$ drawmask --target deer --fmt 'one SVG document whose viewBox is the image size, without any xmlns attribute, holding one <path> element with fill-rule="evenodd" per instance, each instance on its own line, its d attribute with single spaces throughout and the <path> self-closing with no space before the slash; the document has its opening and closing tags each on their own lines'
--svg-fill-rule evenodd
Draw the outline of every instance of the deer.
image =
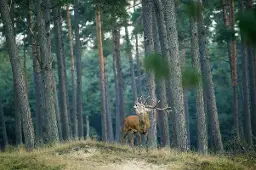
<svg viewBox="0 0 256 170">
<path fill-rule="evenodd" d="M 132 132 L 131 137 L 131 141 L 130 141 L 132 146 L 134 145 L 133 136 L 135 134 L 137 134 L 139 137 L 139 144 L 141 144 L 141 135 L 144 135 L 146 138 L 146 144 L 147 146 L 148 138 L 148 130 L 150 127 L 149 113 L 150 113 L 155 110 L 160 110 L 165 111 L 171 108 L 172 107 L 159 108 L 157 107 L 160 102 L 160 100 L 153 105 L 154 106 L 148 105 L 146 103 L 148 98 L 149 98 L 148 96 L 144 103 L 142 100 L 142 95 L 140 98 L 140 103 L 137 97 L 137 99 L 135 102 L 133 107 L 134 107 L 136 114 L 137 115 L 131 115 L 127 117 L 124 121 L 124 122 L 122 129 L 120 130 L 124 132 L 122 138 L 122 143 L 124 143 L 124 139 L 125 139 L 128 133 L 128 132 Z"/>
</svg>

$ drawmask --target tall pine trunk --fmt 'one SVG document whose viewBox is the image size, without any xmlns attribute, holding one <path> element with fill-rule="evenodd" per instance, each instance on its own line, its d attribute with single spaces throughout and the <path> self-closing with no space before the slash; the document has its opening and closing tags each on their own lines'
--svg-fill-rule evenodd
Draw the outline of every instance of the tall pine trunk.
<svg viewBox="0 0 256 170">
<path fill-rule="evenodd" d="M 167 30 L 167 35 L 169 43 L 170 56 L 168 59 L 168 63 L 170 71 L 169 78 L 169 85 L 172 103 L 172 114 L 175 114 L 176 127 L 177 135 L 177 144 L 179 149 L 183 151 L 189 150 L 189 148 L 187 140 L 187 133 L 185 115 L 184 107 L 183 92 L 181 79 L 181 75 L 180 60 L 179 54 L 178 35 L 176 27 L 175 1 L 173 0 L 163 0 L 165 19 Z"/>
<path fill-rule="evenodd" d="M 120 125 L 122 126 L 124 122 L 125 115 L 124 100 L 124 93 L 123 80 L 121 64 L 120 55 L 120 30 L 116 29 L 113 30 L 114 47 L 114 51 L 115 55 L 113 55 L 117 58 L 115 58 L 116 72 L 117 73 L 116 75 L 118 88 L 119 102 L 120 120 Z"/>
<path fill-rule="evenodd" d="M 238 106 L 238 98 L 237 81 L 237 64 L 236 47 L 236 40 L 234 36 L 232 38 L 231 53 L 232 73 L 232 77 L 233 95 L 233 115 L 234 121 L 235 135 L 236 139 L 240 140 L 239 127 L 239 123 Z M 230 18 L 230 24 L 232 32 L 236 31 L 234 29 L 235 20 L 234 15 L 234 0 L 231 0 Z"/>
<path fill-rule="evenodd" d="M 168 43 L 166 26 L 164 18 L 163 7 L 161 0 L 154 0 L 154 5 L 155 3 L 154 9 L 155 7 L 156 23 L 157 21 L 156 26 L 158 26 L 158 30 L 159 40 L 161 49 L 160 53 L 166 61 L 169 56 L 170 58 L 170 54 L 168 48 Z M 168 116 L 166 112 L 164 111 L 159 111 L 159 112 L 158 116 L 160 120 L 159 121 L 162 126 L 162 134 L 161 132 L 163 140 L 162 143 L 164 147 L 169 147 L 170 145 L 169 125 L 168 120 Z M 159 86 L 160 106 L 160 107 L 165 108 L 168 103 L 167 104 L 166 89 L 166 81 L 163 79 L 162 79 L 158 81 Z"/>
<path fill-rule="evenodd" d="M 210 124 L 210 131 L 211 137 L 213 141 L 213 147 L 214 145 L 216 151 L 218 152 L 222 152 L 223 150 L 223 146 L 218 117 L 215 94 L 214 91 L 214 85 L 212 79 L 211 69 L 206 44 L 207 44 L 206 37 L 206 32 L 204 24 L 204 20 L 202 11 L 200 11 L 198 24 L 199 40 L 199 47 L 201 64 L 202 74 L 203 83 L 205 88 L 204 88 L 207 98 L 208 99 L 204 102 L 207 102 L 207 108 Z M 203 8 L 202 0 L 197 1 L 199 2 L 202 8 Z"/>
<path fill-rule="evenodd" d="M 143 21 L 144 31 L 144 39 L 145 57 L 146 57 L 150 55 L 154 52 L 153 31 L 152 24 L 153 26 L 153 4 L 152 0 L 142 0 Z M 148 145 L 153 148 L 157 147 L 156 118 L 156 111 L 154 110 L 149 116 L 150 122 L 150 126 L 148 134 Z M 156 89 L 155 80 L 155 76 L 153 72 L 148 72 L 150 73 L 146 73 L 147 78 L 146 81 L 146 85 L 148 92 L 149 95 L 151 99 L 149 103 L 151 105 L 158 101 L 157 100 L 155 91 Z"/>
<path fill-rule="evenodd" d="M 126 46 L 126 50 L 129 60 L 130 67 L 131 79 L 132 92 L 133 96 L 133 97 L 134 102 L 137 98 L 137 92 L 136 83 L 134 71 L 134 67 L 132 55 L 132 47 L 129 37 L 128 29 L 126 25 L 125 28 L 125 34 Z"/>
<path fill-rule="evenodd" d="M 18 49 L 16 43 L 13 27 L 13 24 L 10 17 L 9 9 L 8 4 L 6 0 L 1 0 L 0 3 L 0 11 L 2 20 L 4 27 L 5 35 L 8 48 L 8 53 L 9 53 L 13 76 L 14 80 L 15 88 L 17 91 L 17 98 L 19 102 L 20 109 L 22 116 L 22 121 L 23 129 L 25 140 L 25 144 L 28 150 L 31 150 L 34 146 L 34 130 L 31 117 L 31 113 L 28 98 L 28 94 L 27 96 L 24 78 L 22 72 L 22 68 L 20 60 L 18 56 Z"/>
<path fill-rule="evenodd" d="M 104 66 L 105 80 L 106 96 L 106 104 L 107 126 L 107 138 L 109 142 L 113 142 L 114 140 L 113 130 L 112 121 L 112 116 L 110 106 L 110 96 L 108 83 L 107 74 L 107 58 L 104 58 Z"/>
<path fill-rule="evenodd" d="M 32 55 L 31 53 L 33 64 L 33 72 L 34 84 L 35 102 L 36 122 L 36 142 L 39 146 L 40 145 L 43 143 L 43 124 L 42 126 L 43 119 L 43 115 L 44 113 L 43 108 L 45 107 L 44 105 L 43 88 L 40 63 L 39 62 L 40 60 L 39 49 L 37 46 L 36 38 L 32 34 L 29 30 L 28 32 L 28 36 L 29 36 L 30 43 L 32 46 Z M 29 11 L 29 26 L 32 31 L 35 31 L 35 23 L 33 17 L 33 13 L 30 9 Z M 34 7 L 34 3 L 33 0 L 30 0 L 29 3 L 29 7 L 32 9 Z"/>
<path fill-rule="evenodd" d="M 192 64 L 194 68 L 200 77 L 200 79 L 196 88 L 196 103 L 197 129 L 197 143 L 198 151 L 203 154 L 207 154 L 208 152 L 208 139 L 207 135 L 206 118 L 204 107 L 203 92 L 202 81 L 201 76 L 201 72 L 200 57 L 199 50 L 198 31 L 198 26 L 197 22 L 195 18 L 190 17 L 191 45 L 191 50 Z"/>
<path fill-rule="evenodd" d="M 104 67 L 104 60 L 102 43 L 102 39 L 101 24 L 100 9 L 98 6 L 97 10 L 96 23 L 97 30 L 98 48 L 99 61 L 100 75 L 100 80 L 101 98 L 101 112 L 102 116 L 101 120 L 102 130 L 102 141 L 106 142 L 107 140 L 107 123 L 106 100 L 106 91 L 105 84 Z"/>
<path fill-rule="evenodd" d="M 81 49 L 79 32 L 78 9 L 79 7 L 78 0 L 75 0 L 75 29 L 76 45 L 75 49 L 76 53 L 76 59 L 77 77 L 77 108 L 78 126 L 78 137 L 81 139 L 83 139 L 84 134 L 83 123 L 83 119 L 82 94 L 82 71 L 81 54 Z"/>
<path fill-rule="evenodd" d="M 53 78 L 52 61 L 53 59 L 51 54 L 50 37 L 50 20 L 48 15 L 50 15 L 49 4 L 47 1 L 44 1 L 44 5 L 46 5 L 46 7 L 44 11 L 42 8 L 42 1 L 40 0 L 36 2 L 36 9 L 38 29 L 38 43 L 40 47 L 41 65 L 41 69 L 43 85 L 44 89 L 43 89 L 45 100 L 45 106 L 44 110 L 45 116 L 45 131 L 46 129 L 45 140 L 49 143 L 54 143 L 59 141 L 58 130 L 56 118 L 55 106 L 54 106 L 56 102 L 54 96 Z M 43 17 L 43 11 L 44 13 L 46 18 Z"/>
<path fill-rule="evenodd" d="M 72 91 L 72 114 L 73 134 L 74 138 L 76 138 L 78 137 L 77 112 L 77 103 L 76 99 L 77 99 L 75 77 L 75 65 L 74 61 L 73 46 L 72 30 L 71 21 L 70 17 L 69 6 L 67 6 L 66 10 L 68 30 L 69 42 L 69 46 L 71 66 L 71 73 Z"/>
<path fill-rule="evenodd" d="M 90 116 L 86 115 L 86 140 L 89 140 L 90 138 L 90 128 L 89 117 Z"/>
<path fill-rule="evenodd" d="M 4 113 L 3 111 L 2 100 L 1 95 L 0 97 L 0 118 L 2 133 L 3 140 L 4 146 L 5 148 L 8 144 L 8 138 L 7 134 L 6 125 Z"/>
<path fill-rule="evenodd" d="M 54 20 L 55 40 L 56 46 L 57 64 L 58 68 L 59 86 L 60 104 L 61 122 L 62 128 L 62 132 L 63 140 L 69 140 L 70 138 L 68 115 L 67 102 L 67 93 L 66 80 L 67 82 L 65 75 L 66 71 L 64 65 L 64 61 L 65 59 L 64 54 L 64 50 L 62 44 L 62 36 L 61 25 L 60 11 L 59 7 L 56 7 L 53 11 L 54 16 L 56 19 Z"/>
<path fill-rule="evenodd" d="M 22 117 L 20 108 L 19 104 L 17 91 L 16 90 L 14 85 L 14 103 L 15 111 L 14 109 L 15 115 L 15 140 L 16 145 L 21 145 L 23 143 L 22 138 Z"/>
</svg>

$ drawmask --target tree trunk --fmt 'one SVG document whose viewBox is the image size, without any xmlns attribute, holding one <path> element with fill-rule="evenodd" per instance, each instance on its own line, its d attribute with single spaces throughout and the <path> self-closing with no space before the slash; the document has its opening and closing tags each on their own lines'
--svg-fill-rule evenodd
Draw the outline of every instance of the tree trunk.
<svg viewBox="0 0 256 170">
<path fill-rule="evenodd" d="M 116 47 L 114 44 L 113 55 L 112 53 L 113 57 L 113 67 L 112 65 L 113 69 L 115 85 L 115 102 L 116 114 L 115 119 L 116 117 L 115 125 L 116 123 L 115 128 L 115 141 L 118 142 L 120 141 L 120 127 L 121 123 L 120 116 L 120 105 L 119 88 L 117 79 L 116 64 L 116 56 L 115 47 Z"/>
<path fill-rule="evenodd" d="M 80 139 L 83 139 L 84 134 L 83 125 L 83 120 L 82 95 L 82 73 L 81 52 L 80 48 L 81 48 L 80 42 L 79 29 L 78 12 L 79 4 L 78 5 L 78 0 L 75 0 L 75 28 L 76 46 L 76 55 L 75 53 L 76 57 L 77 79 L 77 108 L 78 126 L 78 135 Z"/>
<path fill-rule="evenodd" d="M 3 138 L 4 146 L 5 148 L 8 144 L 8 138 L 6 129 L 5 118 L 3 110 L 2 101 L 1 95 L 0 97 L 0 119 L 1 123 L 2 135 L 4 136 L 2 136 Z"/>
<path fill-rule="evenodd" d="M 106 142 L 107 140 L 107 120 L 106 113 L 107 115 L 106 108 L 106 91 L 105 84 L 104 67 L 104 60 L 102 44 L 102 40 L 101 25 L 100 10 L 99 6 L 97 10 L 96 23 L 97 31 L 98 47 L 100 72 L 100 80 L 101 98 L 101 112 L 102 116 L 101 120 L 102 130 L 102 141 Z"/>
<path fill-rule="evenodd" d="M 239 129 L 239 123 L 238 106 L 238 98 L 237 81 L 237 64 L 236 47 L 236 41 L 235 37 L 232 37 L 232 43 L 231 54 L 232 72 L 232 76 L 233 94 L 233 111 L 234 121 L 235 135 L 236 139 L 240 140 Z M 230 18 L 230 22 L 231 28 L 233 32 L 235 31 L 234 28 L 235 21 L 234 16 L 234 0 L 231 0 Z"/>
<path fill-rule="evenodd" d="M 210 134 L 212 135 L 213 145 L 214 146 L 216 151 L 219 152 L 223 152 L 223 146 L 222 139 L 220 131 L 218 116 L 218 112 L 217 111 L 215 95 L 214 90 L 214 83 L 213 85 L 211 70 L 209 58 L 207 51 L 206 42 L 207 44 L 206 37 L 206 31 L 204 25 L 203 13 L 201 12 L 199 16 L 198 28 L 199 36 L 199 44 L 200 56 L 202 73 L 203 83 L 206 91 L 207 99 L 205 102 L 207 102 L 207 109 L 210 122 Z M 199 0 L 200 5 L 203 7 L 202 0 Z"/>
<path fill-rule="evenodd" d="M 142 0 L 143 19 L 144 31 L 144 43 L 145 53 L 145 57 L 152 54 L 154 49 L 153 38 L 153 27 L 152 29 L 153 21 L 153 5 L 152 0 Z M 154 109 L 153 113 L 150 113 L 149 117 L 150 121 L 150 125 L 148 137 L 148 142 L 149 146 L 154 148 L 157 147 L 156 125 L 156 112 Z M 147 78 L 146 79 L 147 83 L 146 84 L 147 90 L 148 88 L 148 93 L 151 98 L 149 104 L 152 105 L 157 101 L 155 90 L 156 89 L 155 84 L 155 76 L 153 72 L 148 72 L 150 73 L 146 73 Z"/>
<path fill-rule="evenodd" d="M 24 71 L 24 75 L 25 83 L 26 91 L 28 94 L 28 88 L 27 73 L 27 69 L 26 62 L 27 64 L 26 54 L 25 39 L 24 40 L 24 51 L 23 49 L 24 57 L 23 65 L 24 69 L 23 67 Z"/>
<path fill-rule="evenodd" d="M 71 72 L 72 90 L 72 107 L 73 105 L 72 112 L 72 118 L 73 130 L 73 134 L 74 138 L 76 138 L 78 137 L 78 133 L 77 116 L 77 104 L 76 97 L 77 99 L 76 92 L 75 75 L 75 67 L 73 51 L 73 46 L 72 29 L 70 15 L 69 11 L 69 7 L 68 5 L 66 9 L 67 19 L 68 30 L 69 42 L 70 52 L 71 68 Z"/>
<path fill-rule="evenodd" d="M 89 117 L 90 116 L 86 115 L 86 140 L 89 140 L 90 138 L 90 130 Z"/>
<path fill-rule="evenodd" d="M 44 11 L 41 9 L 42 5 L 42 0 L 36 1 L 36 2 L 36 11 L 37 15 L 38 31 L 39 47 L 40 45 L 41 66 L 42 79 L 44 88 L 45 106 L 44 110 L 45 116 L 45 127 L 46 133 L 45 137 L 46 141 L 50 143 L 54 143 L 59 141 L 58 130 L 56 118 L 55 108 L 54 105 L 56 101 L 55 101 L 53 92 L 54 90 L 53 83 L 53 79 L 52 60 L 50 41 L 50 32 L 49 25 L 50 27 L 49 18 L 44 19 L 42 11 L 47 13 L 45 14 L 49 13 L 49 3 L 44 1 L 44 5 L 48 6 Z"/>
<path fill-rule="evenodd" d="M 251 121 L 250 109 L 249 88 L 249 84 L 248 79 L 249 81 L 248 68 L 248 60 L 247 49 L 244 42 L 243 43 L 243 38 L 242 40 L 243 45 L 242 50 L 242 54 L 243 76 L 243 87 L 244 101 L 243 99 L 244 110 L 243 110 L 245 117 L 245 132 L 246 140 L 250 148 L 251 147 L 253 146 L 252 130 Z"/>
<path fill-rule="evenodd" d="M 204 107 L 203 92 L 202 82 L 201 77 L 201 72 L 200 57 L 199 50 L 198 31 L 198 27 L 197 23 L 195 19 L 191 17 L 190 20 L 191 41 L 191 50 L 192 64 L 195 70 L 199 73 L 200 76 L 200 80 L 198 86 L 197 84 L 196 93 L 196 103 L 197 129 L 197 137 L 198 151 L 203 154 L 207 154 L 208 152 L 208 139 L 207 135 L 206 118 Z"/>
<path fill-rule="evenodd" d="M 8 50 L 10 58 L 15 86 L 15 88 L 17 91 L 17 96 L 19 103 L 21 114 L 22 112 L 23 129 L 25 140 L 25 144 L 28 150 L 31 150 L 34 146 L 34 130 L 32 122 L 30 108 L 28 100 L 28 96 L 26 92 L 26 90 L 24 78 L 22 72 L 22 68 L 18 55 L 18 50 L 14 34 L 12 22 L 10 16 L 8 4 L 5 0 L 1 0 L 0 3 L 0 8 L 1 16 L 3 23 L 4 26 L 7 45 L 9 47 Z"/>
<path fill-rule="evenodd" d="M 21 112 L 19 104 L 17 91 L 16 90 L 14 85 L 14 101 L 15 105 L 14 103 L 15 111 L 15 131 L 16 145 L 21 145 L 23 143 L 22 140 L 22 127 Z"/>
<path fill-rule="evenodd" d="M 56 45 L 56 52 L 58 69 L 59 85 L 60 104 L 61 122 L 62 128 L 62 132 L 63 140 L 69 140 L 70 138 L 68 115 L 67 104 L 67 94 L 66 79 L 65 74 L 66 70 L 64 70 L 64 50 L 62 45 L 62 41 L 61 22 L 61 18 L 57 16 L 61 15 L 60 14 L 59 10 L 60 10 L 57 6 L 53 11 L 54 17 L 56 18 L 54 21 L 54 26 Z"/>
<path fill-rule="evenodd" d="M 158 26 L 158 30 L 159 40 L 161 48 L 161 51 L 158 52 L 167 60 L 168 56 L 169 58 L 170 56 L 167 46 L 168 47 L 167 33 L 166 26 L 164 18 L 163 7 L 161 0 L 154 0 L 155 6 L 154 5 L 156 18 L 156 24 L 153 26 Z M 168 116 L 166 112 L 164 111 L 159 111 L 159 115 L 158 116 L 160 120 L 160 122 L 162 126 L 163 146 L 165 147 L 169 147 L 170 145 L 169 126 L 168 120 Z M 160 79 L 158 83 L 159 83 L 160 106 L 160 107 L 165 108 L 168 103 L 167 104 L 166 89 L 166 82 L 164 79 Z"/>
<path fill-rule="evenodd" d="M 167 26 L 167 35 L 169 42 L 170 57 L 168 58 L 168 62 L 170 70 L 169 80 L 169 84 L 171 92 L 170 91 L 172 102 L 172 106 L 173 114 L 175 114 L 176 127 L 177 135 L 177 143 L 180 150 L 184 151 L 189 150 L 189 148 L 187 140 L 187 133 L 185 115 L 184 107 L 183 92 L 181 78 L 180 58 L 179 56 L 178 35 L 176 27 L 175 1 L 173 0 L 163 0 L 164 11 L 166 24 Z"/>
<path fill-rule="evenodd" d="M 120 54 L 120 30 L 116 29 L 114 29 L 113 32 L 114 43 L 115 59 L 116 63 L 117 81 L 119 98 L 120 104 L 119 102 L 120 119 L 120 125 L 122 126 L 124 122 L 125 116 L 124 99 L 124 94 L 123 89 L 124 91 L 123 82 L 122 71 L 121 67 Z"/>
<path fill-rule="evenodd" d="M 132 51 L 132 46 L 130 42 L 128 30 L 127 26 L 125 26 L 125 32 L 126 46 L 127 44 L 126 51 L 129 58 L 130 69 L 131 77 L 131 81 L 132 79 L 131 84 L 132 88 L 133 100 L 135 101 L 137 98 L 137 92 L 136 83 L 134 71 L 134 67 L 132 55 L 131 49 Z"/>
<path fill-rule="evenodd" d="M 106 96 L 106 104 L 107 126 L 107 134 L 108 132 L 107 136 L 108 142 L 113 142 L 114 140 L 113 130 L 112 123 L 112 116 L 110 108 L 110 96 L 108 84 L 107 75 L 107 58 L 105 58 L 104 69 L 105 76 L 105 80 Z"/>
</svg>

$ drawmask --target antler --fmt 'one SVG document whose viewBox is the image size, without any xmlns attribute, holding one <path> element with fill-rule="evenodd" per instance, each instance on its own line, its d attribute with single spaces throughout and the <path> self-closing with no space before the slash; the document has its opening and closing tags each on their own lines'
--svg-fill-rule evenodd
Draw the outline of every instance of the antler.
<svg viewBox="0 0 256 170">
<path fill-rule="evenodd" d="M 160 102 L 160 100 L 158 100 L 158 102 L 154 105 L 155 106 L 145 105 L 146 108 L 155 109 Z"/>
<path fill-rule="evenodd" d="M 145 105 L 150 97 L 151 96 L 148 96 L 143 104 Z"/>
<path fill-rule="evenodd" d="M 140 103 L 142 104 L 143 103 L 142 98 L 142 96 L 140 96 Z"/>
<path fill-rule="evenodd" d="M 168 106 L 164 108 L 155 108 L 158 110 L 163 111 L 169 109 L 171 109 L 171 107 L 168 107 Z"/>
</svg>

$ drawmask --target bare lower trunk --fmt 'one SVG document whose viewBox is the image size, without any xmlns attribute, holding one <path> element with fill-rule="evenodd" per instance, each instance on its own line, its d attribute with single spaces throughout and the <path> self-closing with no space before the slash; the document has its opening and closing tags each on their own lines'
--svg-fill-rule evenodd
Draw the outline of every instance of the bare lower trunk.
<svg viewBox="0 0 256 170">
<path fill-rule="evenodd" d="M 168 59 L 168 63 L 170 71 L 169 80 L 169 84 L 171 92 L 170 91 L 172 103 L 172 114 L 175 114 L 176 127 L 177 135 L 177 141 L 178 147 L 181 151 L 185 151 L 189 150 L 189 148 L 187 140 L 187 131 L 186 124 L 184 107 L 183 92 L 181 80 L 181 76 L 180 59 L 179 54 L 178 35 L 176 27 L 175 1 L 173 0 L 163 0 L 164 11 L 165 19 L 167 30 L 167 35 L 169 43 L 170 56 Z"/>
<path fill-rule="evenodd" d="M 192 62 L 193 66 L 200 76 L 200 80 L 198 85 L 196 89 L 196 105 L 197 113 L 196 111 L 197 121 L 197 131 L 198 135 L 197 136 L 198 151 L 203 154 L 207 154 L 208 152 L 208 141 L 206 123 L 206 117 L 204 108 L 203 91 L 201 75 L 201 71 L 200 58 L 199 50 L 198 31 L 198 26 L 196 20 L 192 18 L 190 18 L 191 36 L 191 50 Z"/>
<path fill-rule="evenodd" d="M 110 108 L 110 96 L 108 84 L 107 75 L 107 65 L 106 67 L 107 62 L 105 61 L 107 61 L 105 57 L 104 69 L 105 67 L 105 80 L 106 96 L 106 103 L 107 119 L 107 134 L 108 132 L 107 138 L 109 142 L 113 142 L 114 140 L 113 130 L 112 121 L 112 116 Z"/>
<path fill-rule="evenodd" d="M 75 74 L 75 67 L 73 51 L 73 44 L 72 31 L 70 15 L 69 11 L 69 7 L 68 5 L 66 10 L 67 16 L 68 31 L 69 39 L 70 54 L 71 66 L 71 73 L 72 91 L 72 114 L 73 134 L 74 138 L 76 138 L 78 137 L 78 133 L 77 116 L 77 104 L 76 97 L 77 99 L 76 91 Z"/>
<path fill-rule="evenodd" d="M 153 10 L 153 4 L 151 0 L 142 0 L 143 19 L 144 33 L 144 43 L 145 53 L 145 57 L 152 54 L 154 50 L 153 37 L 153 27 L 152 29 L 153 21 L 153 13 L 152 8 Z M 154 148 L 157 147 L 156 124 L 156 111 L 154 110 L 149 116 L 150 122 L 150 126 L 148 134 L 148 144 L 149 146 Z M 155 90 L 156 89 L 155 84 L 155 76 L 153 72 L 149 72 L 145 74 L 147 78 L 146 80 L 147 82 L 146 86 L 148 90 L 148 93 L 151 98 L 150 104 L 153 105 L 153 103 L 157 101 Z"/>
<path fill-rule="evenodd" d="M 3 110 L 2 101 L 1 95 L 0 97 L 0 121 L 1 123 L 2 135 L 5 148 L 8 144 L 8 138 L 6 129 L 5 118 Z"/>
<path fill-rule="evenodd" d="M 104 60 L 102 44 L 102 39 L 101 26 L 100 9 L 98 6 L 96 20 L 97 31 L 98 47 L 99 58 L 100 76 L 100 80 L 101 98 L 101 111 L 102 117 L 101 121 L 102 129 L 102 141 L 106 142 L 107 140 L 107 127 L 106 102 L 106 95 L 104 70 Z"/>
<path fill-rule="evenodd" d="M 13 76 L 14 80 L 15 88 L 17 91 L 17 97 L 22 115 L 22 122 L 24 135 L 25 139 L 25 143 L 28 150 L 31 150 L 34 146 L 34 130 L 32 122 L 30 108 L 28 98 L 28 94 L 27 96 L 24 78 L 22 72 L 22 68 L 18 55 L 18 49 L 17 47 L 13 29 L 13 24 L 10 18 L 10 16 L 8 4 L 6 0 L 1 0 L 0 3 L 0 9 L 1 17 L 3 22 L 6 40 L 6 41 L 8 48 L 8 53 L 9 53 Z"/>
<path fill-rule="evenodd" d="M 86 115 L 86 140 L 89 140 L 90 138 L 90 130 L 89 117 L 90 116 Z"/>
<path fill-rule="evenodd" d="M 21 113 L 19 105 L 18 97 L 17 92 L 14 86 L 14 101 L 15 105 L 14 103 L 15 111 L 15 131 L 16 145 L 21 145 L 23 143 L 22 140 L 22 130 Z"/>
<path fill-rule="evenodd" d="M 218 114 L 216 104 L 216 100 L 214 90 L 214 85 L 212 79 L 211 68 L 206 46 L 207 41 L 206 40 L 206 32 L 204 24 L 203 13 L 201 12 L 199 16 L 198 28 L 199 36 L 199 44 L 200 56 L 202 73 L 203 83 L 206 91 L 207 99 L 205 102 L 207 102 L 207 108 L 210 124 L 210 134 L 212 135 L 213 145 L 216 151 L 218 152 L 222 152 L 223 150 L 223 146 L 222 139 L 220 131 L 218 116 Z M 203 6 L 202 1 L 200 0 L 199 1 L 200 3 L 203 8 Z"/>
</svg>

